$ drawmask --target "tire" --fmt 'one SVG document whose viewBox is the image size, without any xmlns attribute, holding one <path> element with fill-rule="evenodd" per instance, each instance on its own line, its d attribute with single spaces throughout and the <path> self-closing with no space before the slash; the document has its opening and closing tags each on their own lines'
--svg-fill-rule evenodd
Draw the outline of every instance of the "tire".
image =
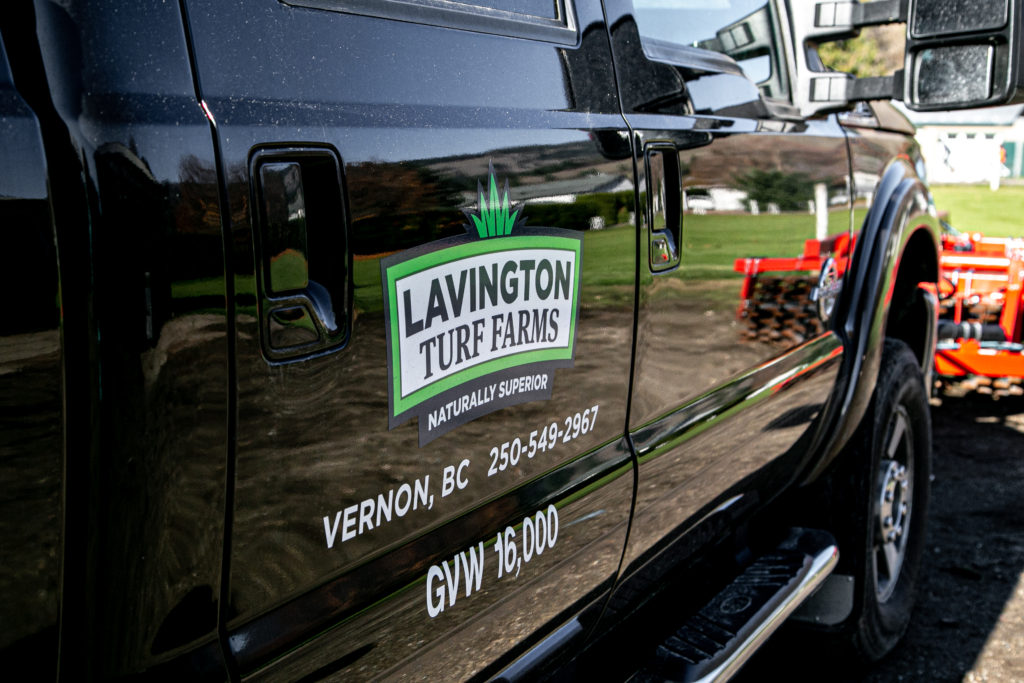
<svg viewBox="0 0 1024 683">
<path fill-rule="evenodd" d="M 855 437 L 846 464 L 847 481 L 856 483 L 851 496 L 838 496 L 853 504 L 845 532 L 839 534 L 840 552 L 853 552 L 854 608 L 843 629 L 844 635 L 858 657 L 868 662 L 878 661 L 894 648 L 908 627 L 924 548 L 931 470 L 931 425 L 928 398 L 918 360 L 903 341 L 886 338 L 877 385 L 869 408 Z"/>
</svg>

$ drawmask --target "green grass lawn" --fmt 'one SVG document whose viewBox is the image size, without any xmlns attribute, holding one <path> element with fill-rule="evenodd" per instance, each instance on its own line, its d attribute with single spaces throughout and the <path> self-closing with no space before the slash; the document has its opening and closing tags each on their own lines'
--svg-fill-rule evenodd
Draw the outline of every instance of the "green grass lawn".
<svg viewBox="0 0 1024 683">
<path fill-rule="evenodd" d="M 994 192 L 986 185 L 939 185 L 931 187 L 937 210 L 948 212 L 948 221 L 957 229 L 963 232 L 981 232 L 987 236 L 1000 237 L 1024 237 L 1024 186 L 1016 185 L 1004 185 Z"/>
<path fill-rule="evenodd" d="M 805 240 L 814 237 L 814 216 L 802 211 L 773 215 L 728 214 L 686 215 L 683 227 L 682 263 L 679 269 L 657 277 L 697 284 L 710 281 L 722 281 L 722 295 L 732 306 L 735 298 L 735 284 L 724 284 L 744 277 L 733 268 L 736 258 L 755 257 L 796 257 L 803 253 Z M 582 289 L 583 302 L 589 306 L 602 307 L 632 305 L 636 272 L 636 234 L 633 225 L 618 224 L 599 231 L 584 231 Z M 366 258 L 353 261 L 354 305 L 362 315 L 383 310 L 379 258 Z M 307 276 L 304 257 L 288 252 L 273 263 L 275 279 L 285 283 L 304 282 Z M 171 293 L 178 299 L 223 294 L 223 283 L 218 279 L 174 282 Z M 848 214 L 842 210 L 829 213 L 829 233 L 835 234 L 843 231 L 849 224 Z M 255 296 L 256 281 L 253 275 L 236 277 L 235 292 Z M 687 287 L 662 287 L 658 296 L 671 298 L 693 296 Z M 862 221 L 863 210 L 859 210 L 854 220 Z M 653 276 L 642 268 L 642 275 L 648 280 Z"/>
<path fill-rule="evenodd" d="M 635 249 L 635 229 L 629 225 L 619 225 L 599 231 L 588 231 L 584 233 L 582 284 L 583 297 L 586 302 L 600 306 L 619 305 L 632 302 L 635 273 L 634 257 Z M 355 307 L 363 313 L 382 310 L 383 306 L 380 278 L 380 264 L 378 259 L 356 260 L 353 265 Z"/>
<path fill-rule="evenodd" d="M 584 233 L 584 245 L 583 249 L 584 269 L 582 273 L 582 286 L 621 285 L 632 286 L 635 279 L 635 232 L 632 225 L 619 225 L 599 231 L 588 231 Z"/>
<path fill-rule="evenodd" d="M 775 215 L 725 214 L 687 215 L 684 221 L 683 238 L 683 278 L 690 279 L 740 278 L 742 274 L 733 270 L 736 258 L 757 257 L 797 257 L 803 253 L 805 241 L 815 236 L 814 217 L 805 213 L 793 212 Z M 829 213 L 829 234 L 838 234 L 849 227 L 849 214 L 842 210 Z"/>
</svg>

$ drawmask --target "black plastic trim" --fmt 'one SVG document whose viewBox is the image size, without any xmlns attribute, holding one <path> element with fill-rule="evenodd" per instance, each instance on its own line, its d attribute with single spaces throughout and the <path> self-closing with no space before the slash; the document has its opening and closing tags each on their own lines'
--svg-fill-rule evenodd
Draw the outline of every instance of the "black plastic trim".
<svg viewBox="0 0 1024 683">
<path fill-rule="evenodd" d="M 858 236 L 852 270 L 846 274 L 836 313 L 836 329 L 842 337 L 846 349 L 836 391 L 823 421 L 822 440 L 813 451 L 822 455 L 814 459 L 815 465 L 806 480 L 816 479 L 841 451 L 860 423 L 875 388 L 887 317 L 891 304 L 882 288 L 887 281 L 894 285 L 906 247 L 915 231 L 906 220 L 918 214 L 910 212 L 915 197 L 924 199 L 928 196 L 924 185 L 906 161 L 894 161 L 886 170 L 876 193 L 876 199 Z M 932 243 L 937 244 L 936 227 L 932 226 Z M 936 250 L 936 272 L 938 255 Z"/>
<path fill-rule="evenodd" d="M 285 5 L 353 14 L 477 32 L 538 40 L 566 45 L 574 45 L 579 41 L 575 17 L 570 0 L 558 0 L 557 6 L 560 16 L 555 19 L 494 9 L 466 3 L 447 0 L 281 0 Z"/>
</svg>

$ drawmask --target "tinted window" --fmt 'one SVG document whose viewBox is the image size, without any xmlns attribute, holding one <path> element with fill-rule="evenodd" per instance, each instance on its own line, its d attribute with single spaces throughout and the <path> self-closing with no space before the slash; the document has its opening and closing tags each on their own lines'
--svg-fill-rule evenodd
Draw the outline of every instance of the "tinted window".
<svg viewBox="0 0 1024 683">
<path fill-rule="evenodd" d="M 472 2 L 458 3 L 529 15 L 554 19 L 560 17 L 558 3 L 551 0 L 476 0 Z M 428 2 L 423 4 L 432 4 Z"/>
<path fill-rule="evenodd" d="M 641 39 L 647 49 L 647 44 L 670 43 L 678 46 L 711 51 L 726 55 L 736 62 L 748 78 L 757 83 L 765 97 L 786 98 L 789 93 L 778 21 L 773 5 L 760 0 L 635 0 L 634 9 Z"/>
</svg>

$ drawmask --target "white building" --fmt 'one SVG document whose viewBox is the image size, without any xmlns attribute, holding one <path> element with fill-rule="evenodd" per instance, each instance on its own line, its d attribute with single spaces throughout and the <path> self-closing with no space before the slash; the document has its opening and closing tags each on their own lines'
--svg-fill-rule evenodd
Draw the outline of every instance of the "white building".
<svg viewBox="0 0 1024 683">
<path fill-rule="evenodd" d="M 916 112 L 904 110 L 910 120 L 917 128 L 916 136 L 925 159 L 929 183 L 989 183 L 996 187 L 1002 178 L 1024 176 L 1024 120 L 1021 116 L 1024 104 L 991 108 L 946 112 Z"/>
</svg>

